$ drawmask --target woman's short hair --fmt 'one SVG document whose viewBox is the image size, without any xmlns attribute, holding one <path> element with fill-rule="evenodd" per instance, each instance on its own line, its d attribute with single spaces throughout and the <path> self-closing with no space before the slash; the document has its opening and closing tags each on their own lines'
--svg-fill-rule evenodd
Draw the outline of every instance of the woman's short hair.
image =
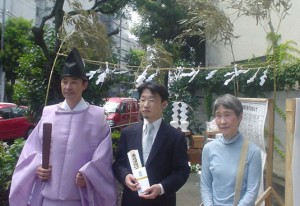
<svg viewBox="0 0 300 206">
<path fill-rule="evenodd" d="M 241 113 L 243 113 L 243 107 L 239 99 L 236 97 L 230 94 L 224 94 L 216 99 L 214 103 L 213 110 L 215 115 L 216 110 L 221 106 L 225 107 L 224 108 L 233 110 L 236 115 L 236 116 L 240 116 Z"/>
</svg>

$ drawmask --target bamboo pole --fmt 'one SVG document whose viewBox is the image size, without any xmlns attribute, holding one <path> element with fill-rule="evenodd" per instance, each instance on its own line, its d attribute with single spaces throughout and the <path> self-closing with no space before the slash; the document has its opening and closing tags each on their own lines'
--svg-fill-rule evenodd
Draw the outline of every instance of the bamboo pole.
<svg viewBox="0 0 300 206">
<path fill-rule="evenodd" d="M 294 99 L 287 99 L 286 102 L 286 165 L 285 172 L 286 170 L 285 179 L 285 205 L 288 206 L 293 206 L 293 182 L 292 159 L 294 138 L 295 122 L 295 118 L 296 100 Z"/>
<path fill-rule="evenodd" d="M 266 198 L 270 196 L 272 192 L 272 187 L 268 187 L 258 199 L 256 200 L 255 205 L 256 206 L 260 206 Z"/>
<path fill-rule="evenodd" d="M 267 111 L 268 117 L 268 141 L 267 146 L 268 144 L 267 151 L 267 159 L 266 166 L 267 164 L 266 173 L 266 188 L 271 187 L 272 189 L 273 175 L 273 159 L 274 139 L 274 101 L 271 99 L 269 99 L 268 104 L 268 113 Z M 272 204 L 272 197 L 271 195 L 266 198 L 265 203 L 266 206 L 271 206 Z"/>
</svg>

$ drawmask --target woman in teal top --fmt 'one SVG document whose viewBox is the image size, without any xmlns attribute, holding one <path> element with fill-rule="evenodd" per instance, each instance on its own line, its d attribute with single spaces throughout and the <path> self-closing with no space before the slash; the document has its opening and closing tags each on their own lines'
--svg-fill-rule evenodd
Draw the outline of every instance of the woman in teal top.
<svg viewBox="0 0 300 206">
<path fill-rule="evenodd" d="M 239 125 L 242 120 L 243 112 L 243 108 L 241 103 L 234 95 L 226 94 L 217 99 L 214 104 L 214 113 L 216 123 L 222 135 L 222 136 L 206 144 L 203 150 L 202 155 L 201 186 L 201 195 L 204 206 L 232 206 L 234 201 L 236 180 L 240 157 L 243 144 L 243 138 L 238 129 Z M 262 167 L 261 150 L 256 144 L 251 142 L 248 146 L 248 151 L 246 157 L 246 161 L 241 189 L 240 199 L 237 205 L 240 206 L 254 206 L 257 197 L 261 179 Z"/>
</svg>

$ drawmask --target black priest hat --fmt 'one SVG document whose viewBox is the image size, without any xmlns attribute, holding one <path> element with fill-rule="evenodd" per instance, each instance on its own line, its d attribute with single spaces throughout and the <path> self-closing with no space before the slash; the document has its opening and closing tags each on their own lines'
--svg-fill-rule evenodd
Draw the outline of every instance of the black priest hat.
<svg viewBox="0 0 300 206">
<path fill-rule="evenodd" d="M 79 78 L 85 80 L 87 80 L 86 73 L 85 75 L 84 68 L 84 63 L 80 55 L 79 51 L 75 48 L 73 48 L 67 57 L 65 61 L 61 77 L 74 77 Z"/>
</svg>

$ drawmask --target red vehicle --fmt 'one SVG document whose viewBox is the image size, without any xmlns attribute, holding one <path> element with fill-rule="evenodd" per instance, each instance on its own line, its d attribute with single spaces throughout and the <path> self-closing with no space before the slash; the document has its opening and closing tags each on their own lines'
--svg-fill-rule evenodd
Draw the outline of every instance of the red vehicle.
<svg viewBox="0 0 300 206">
<path fill-rule="evenodd" d="M 8 141 L 9 140 L 13 140 L 20 137 L 24 137 L 26 139 L 32 131 L 34 127 L 34 124 L 30 122 L 28 118 L 26 116 L 27 108 L 26 106 L 22 106 L 18 107 L 16 104 L 10 103 L 6 103 L 0 102 L 0 140 Z"/>
<path fill-rule="evenodd" d="M 113 128 L 121 128 L 125 126 L 127 126 L 131 124 L 138 123 L 140 120 L 140 115 L 138 103 L 137 99 L 133 98 L 116 97 L 106 98 L 106 102 L 103 107 L 104 107 L 107 118 L 106 118 L 109 125 Z"/>
</svg>

